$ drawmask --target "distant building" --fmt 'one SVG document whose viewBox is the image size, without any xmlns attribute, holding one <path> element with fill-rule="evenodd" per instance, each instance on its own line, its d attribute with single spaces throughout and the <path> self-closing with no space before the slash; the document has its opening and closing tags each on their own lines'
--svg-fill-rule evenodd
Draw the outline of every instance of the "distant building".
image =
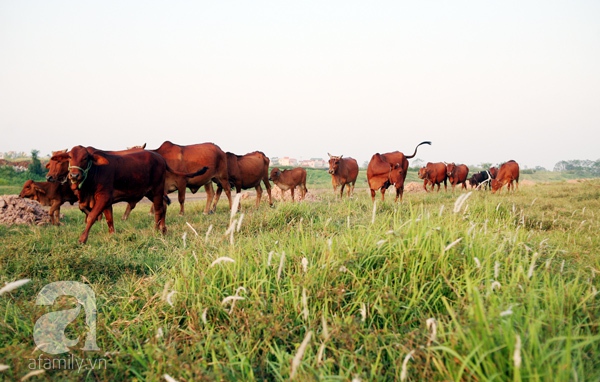
<svg viewBox="0 0 600 382">
<path fill-rule="evenodd" d="M 298 160 L 294 158 L 286 157 L 281 157 L 283 158 L 279 158 L 279 165 L 282 166 L 297 166 L 298 164 Z"/>
</svg>

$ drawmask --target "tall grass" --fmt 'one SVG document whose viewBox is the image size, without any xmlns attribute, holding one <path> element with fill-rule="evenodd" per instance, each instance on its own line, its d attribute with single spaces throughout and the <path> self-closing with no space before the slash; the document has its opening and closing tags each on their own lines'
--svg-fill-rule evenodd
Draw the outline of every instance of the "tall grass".
<svg viewBox="0 0 600 382">
<path fill-rule="evenodd" d="M 31 336 L 35 320 L 49 309 L 35 305 L 35 295 L 49 281 L 72 280 L 89 283 L 97 295 L 99 358 L 107 358 L 107 368 L 79 373 L 72 370 L 46 370 L 46 378 L 69 380 L 164 380 L 164 374 L 178 380 L 354 380 L 514 380 L 596 380 L 600 379 L 599 286 L 598 232 L 600 216 L 599 180 L 578 184 L 557 183 L 523 187 L 515 194 L 474 192 L 455 210 L 460 192 L 406 194 L 403 203 L 377 201 L 375 215 L 371 201 L 364 189 L 342 200 L 327 192 L 318 202 L 279 203 L 271 210 L 265 202 L 257 211 L 252 200 L 242 201 L 243 222 L 231 237 L 228 227 L 240 214 L 231 217 L 223 203 L 214 215 L 202 216 L 202 203 L 192 203 L 181 218 L 176 207 L 168 210 L 168 235 L 156 234 L 144 205 L 138 207 L 127 222 L 116 221 L 117 234 L 108 235 L 104 221 L 94 225 L 87 245 L 75 245 L 84 221 L 79 211 L 67 209 L 62 227 L 0 227 L 0 283 L 30 278 L 29 283 L 0 296 L 0 363 L 9 366 L 0 376 L 16 380 L 29 373 L 28 360 L 39 355 Z M 75 325 L 71 334 L 83 337 L 86 325 Z M 91 355 L 75 350 L 80 357 Z"/>
</svg>

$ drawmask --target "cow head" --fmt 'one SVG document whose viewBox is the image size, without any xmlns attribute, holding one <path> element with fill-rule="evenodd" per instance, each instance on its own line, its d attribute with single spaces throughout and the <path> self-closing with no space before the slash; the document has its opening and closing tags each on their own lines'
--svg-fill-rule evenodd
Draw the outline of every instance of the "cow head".
<svg viewBox="0 0 600 382">
<path fill-rule="evenodd" d="M 427 176 L 427 171 L 426 167 L 421 167 L 418 172 L 418 177 L 421 179 L 425 179 Z"/>
<path fill-rule="evenodd" d="M 329 168 L 328 172 L 329 174 L 334 175 L 337 171 L 339 167 L 340 162 L 343 156 L 344 155 L 336 156 L 332 156 L 332 155 L 328 153 L 329 158 Z"/>
<path fill-rule="evenodd" d="M 446 164 L 446 172 L 448 177 L 449 177 L 453 176 L 454 170 L 455 172 L 456 167 L 455 163 L 450 163 Z"/>
<path fill-rule="evenodd" d="M 498 173 L 498 168 L 494 167 L 492 167 L 489 169 L 489 173 L 490 173 L 492 179 L 495 179 Z"/>
<path fill-rule="evenodd" d="M 68 169 L 69 171 L 68 176 L 72 184 L 77 184 L 80 188 L 87 177 L 89 171 L 93 165 L 100 166 L 106 165 L 109 163 L 106 158 L 94 152 L 90 153 L 84 146 L 76 146 L 69 152 L 69 164 Z"/>
<path fill-rule="evenodd" d="M 503 182 L 500 181 L 496 179 L 492 179 L 491 184 L 492 189 L 492 193 L 494 193 L 497 191 L 504 185 Z"/>
<path fill-rule="evenodd" d="M 281 172 L 278 167 L 276 167 L 271 170 L 271 172 L 269 178 L 270 181 L 274 181 L 278 180 L 281 175 Z"/>
<path fill-rule="evenodd" d="M 20 198 L 33 198 L 35 195 L 35 190 L 34 181 L 32 180 L 27 180 L 24 184 L 22 189 L 19 195 Z"/>
<path fill-rule="evenodd" d="M 394 164 L 390 164 L 389 182 L 394 185 L 397 188 L 403 187 L 406 176 L 406 171 L 405 173 L 404 168 L 401 163 L 396 163 Z"/>
<path fill-rule="evenodd" d="M 67 181 L 68 173 L 68 165 L 69 157 L 68 150 L 64 150 L 60 151 L 54 151 L 49 161 L 46 165 L 46 168 L 49 170 L 45 178 L 50 182 L 57 182 L 64 183 Z"/>
</svg>

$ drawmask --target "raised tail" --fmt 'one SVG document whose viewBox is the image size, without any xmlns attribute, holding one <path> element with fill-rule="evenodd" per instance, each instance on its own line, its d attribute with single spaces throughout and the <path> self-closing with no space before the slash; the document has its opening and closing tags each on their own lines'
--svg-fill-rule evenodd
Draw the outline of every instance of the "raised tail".
<svg viewBox="0 0 600 382">
<path fill-rule="evenodd" d="M 206 166 L 205 166 L 201 169 L 193 173 L 185 173 L 174 170 L 170 168 L 168 164 L 167 163 L 166 170 L 178 176 L 186 177 L 187 178 L 191 178 L 197 176 L 202 175 L 210 168 Z"/>
<path fill-rule="evenodd" d="M 420 143 L 415 147 L 415 149 L 414 153 L 410 156 L 406 156 L 407 160 L 408 159 L 412 158 L 416 156 L 418 147 L 421 145 L 425 144 L 430 145 L 432 144 L 431 141 L 424 141 Z"/>
</svg>

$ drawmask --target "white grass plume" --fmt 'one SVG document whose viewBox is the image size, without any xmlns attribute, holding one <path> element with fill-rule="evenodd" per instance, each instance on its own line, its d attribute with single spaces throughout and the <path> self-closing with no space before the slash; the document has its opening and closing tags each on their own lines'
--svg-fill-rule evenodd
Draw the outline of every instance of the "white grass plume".
<svg viewBox="0 0 600 382">
<path fill-rule="evenodd" d="M 207 323 L 207 316 L 208 308 L 205 308 L 202 313 L 201 318 L 204 325 L 208 324 Z"/>
<path fill-rule="evenodd" d="M 454 213 L 456 213 L 460 212 L 461 209 L 466 200 L 469 198 L 472 193 L 472 191 L 469 192 L 465 194 L 463 194 L 455 201 L 454 208 Z"/>
<path fill-rule="evenodd" d="M 186 222 L 186 225 L 193 231 L 196 236 L 199 236 L 198 233 L 189 222 Z"/>
<path fill-rule="evenodd" d="M 284 267 L 285 261 L 285 252 L 282 252 L 280 259 L 280 263 L 277 274 L 277 279 L 279 280 L 281 277 L 282 272 Z"/>
<path fill-rule="evenodd" d="M 305 321 L 307 321 L 309 317 L 309 312 L 307 299 L 307 295 L 306 288 L 303 288 L 302 295 L 303 315 Z"/>
<path fill-rule="evenodd" d="M 361 322 L 365 322 L 367 317 L 367 308 L 365 303 L 362 303 L 361 306 L 360 310 L 361 318 Z"/>
<path fill-rule="evenodd" d="M 274 252 L 275 251 L 270 251 L 268 255 L 267 264 L 267 266 L 270 266 L 271 264 L 272 259 Z"/>
<path fill-rule="evenodd" d="M 10 366 L 2 364 L 0 364 L 0 372 L 4 371 L 10 368 Z"/>
<path fill-rule="evenodd" d="M 232 205 L 230 213 L 230 223 L 232 222 L 236 213 L 237 213 L 241 198 L 241 192 L 240 194 L 236 194 L 232 203 Z"/>
<path fill-rule="evenodd" d="M 501 286 L 500 282 L 496 281 L 494 281 L 491 285 L 491 290 L 494 291 L 501 288 Z"/>
<path fill-rule="evenodd" d="M 375 222 L 376 214 L 376 209 L 377 204 L 376 200 L 373 204 L 372 216 L 371 223 L 372 224 L 376 223 Z"/>
<path fill-rule="evenodd" d="M 32 377 L 45 373 L 45 370 L 43 369 L 39 369 L 41 370 L 35 370 L 28 373 L 19 380 L 22 381 L 20 382 L 25 381 Z"/>
<path fill-rule="evenodd" d="M 500 262 L 496 261 L 494 267 L 494 279 L 498 280 L 500 269 Z"/>
<path fill-rule="evenodd" d="M 209 241 L 208 240 L 208 238 L 213 229 L 213 225 L 212 224 L 210 225 L 209 226 L 205 235 L 205 242 Z"/>
<path fill-rule="evenodd" d="M 167 295 L 166 300 L 172 308 L 174 305 L 172 298 L 177 292 L 174 290 L 173 290 Z"/>
<path fill-rule="evenodd" d="M 240 213 L 240 215 L 237 221 L 236 233 L 237 232 L 239 232 L 241 228 L 242 222 L 244 218 L 244 213 Z"/>
<path fill-rule="evenodd" d="M 413 353 L 414 355 L 414 350 L 412 350 L 406 355 L 403 361 L 401 371 L 400 381 L 405 381 L 408 376 L 408 362 L 412 357 Z"/>
<path fill-rule="evenodd" d="M 311 339 L 312 335 L 312 331 L 309 331 L 306 335 L 292 361 L 291 367 L 290 378 L 290 379 L 294 379 L 296 375 L 297 369 L 300 365 L 304 354 L 307 347 Z"/>
<path fill-rule="evenodd" d="M 435 318 L 430 318 L 426 320 L 426 324 L 429 331 L 430 329 L 430 336 L 427 343 L 427 346 L 431 346 L 432 343 L 436 341 L 437 335 L 437 322 Z"/>
<path fill-rule="evenodd" d="M 500 317 L 503 317 L 508 316 L 513 314 L 512 307 L 509 307 L 508 309 L 500 313 Z"/>
<path fill-rule="evenodd" d="M 168 374 L 164 374 L 163 377 L 167 382 L 178 382 L 178 381 L 169 375 Z"/>
<path fill-rule="evenodd" d="M 303 271 L 306 275 L 308 268 L 308 261 L 306 257 L 303 257 L 301 261 L 302 266 L 303 270 Z"/>
<path fill-rule="evenodd" d="M 476 265 L 477 268 L 481 268 L 481 264 L 480 260 L 476 257 L 474 257 L 474 261 Z"/>
<path fill-rule="evenodd" d="M 448 251 L 450 249 L 462 241 L 462 238 L 460 238 L 451 243 L 447 246 L 445 247 L 444 252 Z"/>
<path fill-rule="evenodd" d="M 513 355 L 513 360 L 515 368 L 520 368 L 521 366 L 522 361 L 521 356 L 521 339 L 519 335 L 515 335 L 516 342 L 515 343 L 515 347 Z"/>
<path fill-rule="evenodd" d="M 533 276 L 535 268 L 537 257 L 538 259 L 539 255 L 537 252 L 533 254 L 530 266 L 528 273 L 528 277 L 530 280 Z"/>
<path fill-rule="evenodd" d="M 214 260 L 209 267 L 210 268 L 216 265 L 221 263 L 226 262 L 234 263 L 235 261 L 235 260 L 229 257 L 223 256 L 224 257 L 220 257 Z"/>
<path fill-rule="evenodd" d="M 32 280 L 29 279 L 23 279 L 15 281 L 6 284 L 5 286 L 0 289 L 0 295 L 14 290 L 26 284 Z"/>
<path fill-rule="evenodd" d="M 186 248 L 186 244 L 187 232 L 185 232 L 182 234 L 183 246 L 185 248 Z"/>
</svg>

